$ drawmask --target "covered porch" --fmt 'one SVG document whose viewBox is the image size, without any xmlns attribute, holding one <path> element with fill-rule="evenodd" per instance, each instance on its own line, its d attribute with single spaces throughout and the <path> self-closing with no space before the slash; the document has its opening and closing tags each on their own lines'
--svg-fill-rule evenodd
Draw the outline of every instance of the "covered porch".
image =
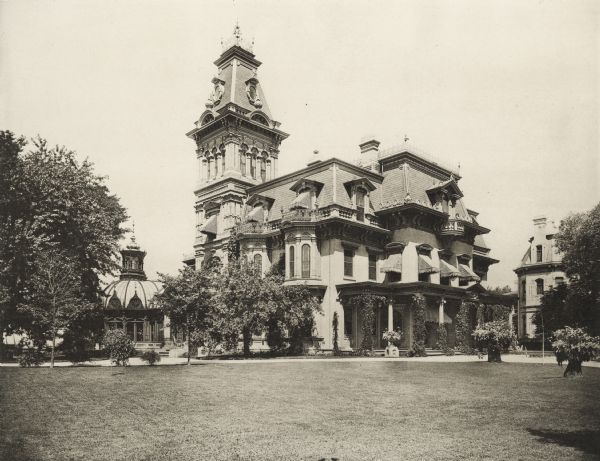
<svg viewBox="0 0 600 461">
<path fill-rule="evenodd" d="M 384 297 L 386 303 L 375 307 L 374 323 L 372 327 L 372 342 L 374 350 L 383 350 L 387 344 L 381 337 L 385 331 L 400 331 L 402 335 L 400 350 L 409 350 L 412 346 L 415 338 L 414 331 L 415 315 L 413 303 L 413 296 L 419 294 L 423 296 L 425 301 L 425 326 L 426 330 L 425 347 L 429 350 L 438 350 L 438 330 L 443 326 L 447 332 L 447 347 L 454 347 L 456 339 L 455 324 L 455 319 L 462 301 L 465 297 L 466 293 L 464 289 L 425 282 L 403 283 L 390 283 L 360 282 L 349 284 L 341 284 L 337 286 L 340 301 L 343 307 L 343 315 L 344 335 L 353 350 L 358 349 L 363 341 L 364 330 L 363 326 L 364 318 L 360 308 L 354 305 L 350 301 L 353 296 L 371 294 Z"/>
</svg>

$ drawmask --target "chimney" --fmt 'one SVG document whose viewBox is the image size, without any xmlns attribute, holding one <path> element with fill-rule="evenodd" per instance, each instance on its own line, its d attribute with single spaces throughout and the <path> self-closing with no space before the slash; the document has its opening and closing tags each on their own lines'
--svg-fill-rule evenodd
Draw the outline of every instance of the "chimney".
<svg viewBox="0 0 600 461">
<path fill-rule="evenodd" d="M 378 160 L 379 148 L 380 142 L 371 136 L 368 136 L 363 139 L 359 145 L 361 152 L 361 157 L 360 162 L 364 168 L 372 170 L 379 173 L 379 165 Z"/>
<path fill-rule="evenodd" d="M 376 140 L 372 137 L 365 137 L 367 138 L 363 138 L 363 139 L 359 145 L 360 151 L 361 149 L 361 154 L 366 154 L 377 153 L 379 152 L 379 148 L 380 142 Z"/>
<path fill-rule="evenodd" d="M 545 216 L 538 216 L 533 219 L 534 227 L 537 229 L 545 228 L 546 226 L 547 221 L 547 217 Z"/>
</svg>

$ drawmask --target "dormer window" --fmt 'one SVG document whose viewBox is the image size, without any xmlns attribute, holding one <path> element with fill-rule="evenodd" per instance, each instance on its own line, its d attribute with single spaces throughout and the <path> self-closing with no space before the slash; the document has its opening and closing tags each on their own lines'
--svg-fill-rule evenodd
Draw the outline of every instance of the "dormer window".
<svg viewBox="0 0 600 461">
<path fill-rule="evenodd" d="M 255 121 L 263 125 L 268 126 L 268 122 L 266 118 L 260 114 L 254 114 L 251 118 L 251 120 Z"/>
<path fill-rule="evenodd" d="M 306 179 L 301 179 L 294 184 L 290 189 L 294 191 L 297 195 L 290 205 L 290 209 L 304 209 L 313 210 L 316 206 L 317 197 L 323 186 L 323 183 Z"/>
<path fill-rule="evenodd" d="M 356 211 L 356 220 L 363 223 L 365 219 L 365 214 L 369 212 L 370 208 L 369 203 L 369 193 L 375 189 L 374 184 L 366 178 L 359 178 L 343 183 L 352 201 L 353 207 Z"/>
<path fill-rule="evenodd" d="M 356 191 L 356 208 L 357 212 L 356 217 L 357 221 L 364 222 L 365 212 L 365 200 L 367 193 L 363 188 L 358 188 Z"/>
</svg>

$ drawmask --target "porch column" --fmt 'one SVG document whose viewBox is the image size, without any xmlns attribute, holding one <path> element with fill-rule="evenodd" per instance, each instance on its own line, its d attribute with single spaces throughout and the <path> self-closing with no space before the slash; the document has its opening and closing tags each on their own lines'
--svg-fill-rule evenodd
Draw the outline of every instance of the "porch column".
<svg viewBox="0 0 600 461">
<path fill-rule="evenodd" d="M 388 303 L 388 331 L 393 331 L 393 306 L 391 298 Z"/>
<path fill-rule="evenodd" d="M 446 302 L 444 298 L 441 298 L 439 304 L 438 321 L 439 325 L 443 325 L 444 323 L 444 306 L 445 302 Z"/>
</svg>

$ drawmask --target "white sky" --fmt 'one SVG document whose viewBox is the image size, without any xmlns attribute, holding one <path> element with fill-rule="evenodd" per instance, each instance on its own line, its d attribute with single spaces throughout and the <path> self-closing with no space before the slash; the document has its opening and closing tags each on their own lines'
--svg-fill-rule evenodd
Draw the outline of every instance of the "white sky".
<svg viewBox="0 0 600 461">
<path fill-rule="evenodd" d="M 237 18 L 245 38 L 255 37 L 255 54 L 264 63 L 258 73 L 273 115 L 291 135 L 281 146 L 280 175 L 298 169 L 311 160 L 312 150 L 351 161 L 359 156 L 358 144 L 363 135 L 374 134 L 385 147 L 400 142 L 406 133 L 415 145 L 452 167 L 460 163 L 466 206 L 480 212 L 480 223 L 493 230 L 486 238 L 494 256 L 503 261 L 490 269 L 490 285 L 514 284 L 514 273 L 532 232 L 532 217 L 543 213 L 557 220 L 572 211 L 585 211 L 599 201 L 599 2 L 590 1 L 289 1 L 39 1 L 0 0 L 0 127 L 30 137 L 38 133 L 54 144 L 63 144 L 95 162 L 97 173 L 109 175 L 109 185 L 135 220 L 137 239 L 148 252 L 146 267 L 151 278 L 155 271 L 175 272 L 184 253 L 191 253 L 194 233 L 193 191 L 197 180 L 194 143 L 184 136 L 203 110 L 216 69 L 212 63 L 221 54 L 220 39 L 229 37 Z"/>
</svg>

